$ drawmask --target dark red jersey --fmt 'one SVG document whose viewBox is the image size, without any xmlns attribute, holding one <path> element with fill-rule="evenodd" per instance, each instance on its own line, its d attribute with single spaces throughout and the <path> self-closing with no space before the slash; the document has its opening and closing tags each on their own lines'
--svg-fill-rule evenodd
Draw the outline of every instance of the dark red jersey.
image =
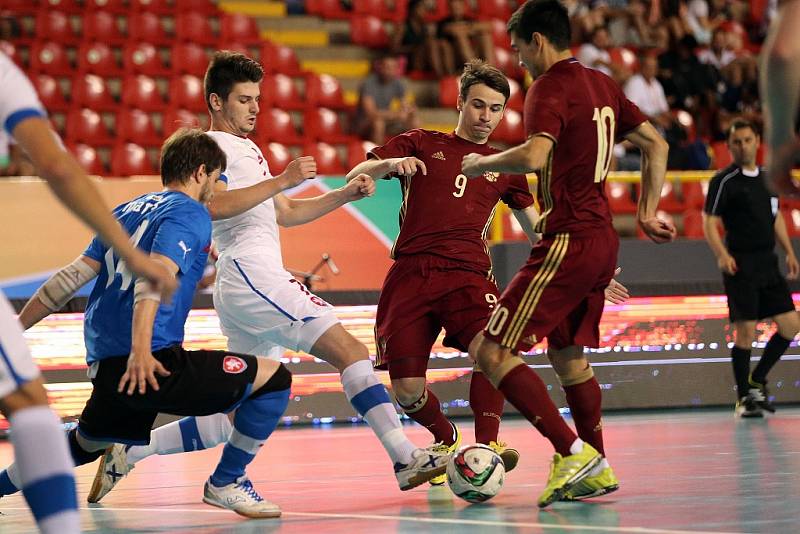
<svg viewBox="0 0 800 534">
<path fill-rule="evenodd" d="M 413 254 L 431 254 L 456 260 L 465 267 L 489 273 L 491 265 L 485 238 L 497 203 L 501 200 L 512 209 L 523 209 L 534 204 L 525 176 L 490 173 L 471 179 L 461 174 L 462 157 L 469 153 L 492 154 L 499 151 L 485 144 L 476 144 L 449 133 L 415 129 L 392 138 L 388 143 L 371 151 L 368 156 L 375 158 L 416 157 L 425 163 L 427 176 L 419 172 L 411 177 L 400 177 L 403 201 L 400 211 L 400 232 L 393 248 L 392 258 Z"/>
<path fill-rule="evenodd" d="M 574 57 L 557 63 L 531 85 L 525 100 L 524 119 L 527 136 L 544 135 L 553 139 L 555 146 L 549 162 L 539 173 L 537 198 L 542 217 L 536 229 L 545 234 L 568 232 L 582 233 L 611 225 L 611 216 L 604 188 L 614 145 L 617 139 L 647 120 L 635 104 L 628 100 L 617 83 L 599 71 L 583 67 Z"/>
</svg>

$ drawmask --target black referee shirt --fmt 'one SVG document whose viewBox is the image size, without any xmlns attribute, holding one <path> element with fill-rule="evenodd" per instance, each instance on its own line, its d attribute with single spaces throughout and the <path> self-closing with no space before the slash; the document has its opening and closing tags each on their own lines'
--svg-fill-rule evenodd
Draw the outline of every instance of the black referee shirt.
<svg viewBox="0 0 800 534">
<path fill-rule="evenodd" d="M 774 222 L 778 211 L 778 198 L 767 189 L 766 182 L 766 173 L 760 167 L 752 177 L 738 166 L 731 165 L 715 175 L 710 182 L 704 210 L 708 214 L 721 217 L 726 230 L 726 246 L 731 253 L 748 253 L 773 250 L 775 246 Z"/>
</svg>

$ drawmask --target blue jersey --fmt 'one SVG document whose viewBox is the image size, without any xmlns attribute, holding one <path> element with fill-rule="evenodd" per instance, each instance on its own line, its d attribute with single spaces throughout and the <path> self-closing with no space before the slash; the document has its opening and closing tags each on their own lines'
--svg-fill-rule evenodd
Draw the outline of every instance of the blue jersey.
<svg viewBox="0 0 800 534">
<path fill-rule="evenodd" d="M 152 341 L 152 351 L 183 343 L 184 325 L 190 309 L 197 284 L 202 276 L 205 267 L 211 240 L 211 219 L 206 207 L 183 193 L 170 191 L 145 194 L 116 208 L 113 213 L 141 250 L 168 256 L 179 268 L 180 285 L 169 305 L 160 304 L 154 323 Z M 84 330 L 88 364 L 108 357 L 129 355 L 131 347 L 134 286 L 135 278 L 121 259 L 96 236 L 83 255 L 101 262 L 102 266 L 86 308 Z"/>
</svg>

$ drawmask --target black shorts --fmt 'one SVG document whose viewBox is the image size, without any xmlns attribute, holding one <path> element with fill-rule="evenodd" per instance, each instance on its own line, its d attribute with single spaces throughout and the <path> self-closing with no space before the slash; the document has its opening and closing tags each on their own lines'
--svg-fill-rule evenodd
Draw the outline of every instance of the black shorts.
<svg viewBox="0 0 800 534">
<path fill-rule="evenodd" d="M 728 299 L 729 315 L 731 321 L 755 321 L 781 314 L 795 309 L 788 283 L 779 268 L 777 255 L 771 251 L 757 254 L 733 254 L 737 264 L 737 272 L 734 276 L 723 274 L 723 280 L 726 294 Z"/>
<path fill-rule="evenodd" d="M 148 385 L 146 393 L 129 395 L 117 392 L 118 384 L 127 367 L 127 356 L 109 358 L 100 361 L 97 373 L 93 381 L 93 391 L 80 417 L 79 430 L 83 436 L 93 440 L 115 442 L 127 444 L 148 444 L 154 421 L 159 412 L 183 416 L 202 416 L 234 410 L 249 394 L 257 372 L 257 357 L 221 351 L 186 351 L 179 345 L 154 352 L 153 356 L 172 374 L 165 377 L 157 375 L 160 391 L 155 391 Z"/>
</svg>

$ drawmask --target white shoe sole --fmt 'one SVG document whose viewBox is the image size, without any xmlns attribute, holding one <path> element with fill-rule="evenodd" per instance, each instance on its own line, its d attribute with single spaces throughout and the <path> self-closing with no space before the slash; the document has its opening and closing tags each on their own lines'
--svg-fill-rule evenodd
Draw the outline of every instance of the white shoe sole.
<svg viewBox="0 0 800 534">
<path fill-rule="evenodd" d="M 207 504 L 234 512 L 245 517 L 256 519 L 279 518 L 281 515 L 281 510 L 261 512 L 248 512 L 231 508 L 209 498 L 204 496 L 202 501 Z"/>
</svg>

